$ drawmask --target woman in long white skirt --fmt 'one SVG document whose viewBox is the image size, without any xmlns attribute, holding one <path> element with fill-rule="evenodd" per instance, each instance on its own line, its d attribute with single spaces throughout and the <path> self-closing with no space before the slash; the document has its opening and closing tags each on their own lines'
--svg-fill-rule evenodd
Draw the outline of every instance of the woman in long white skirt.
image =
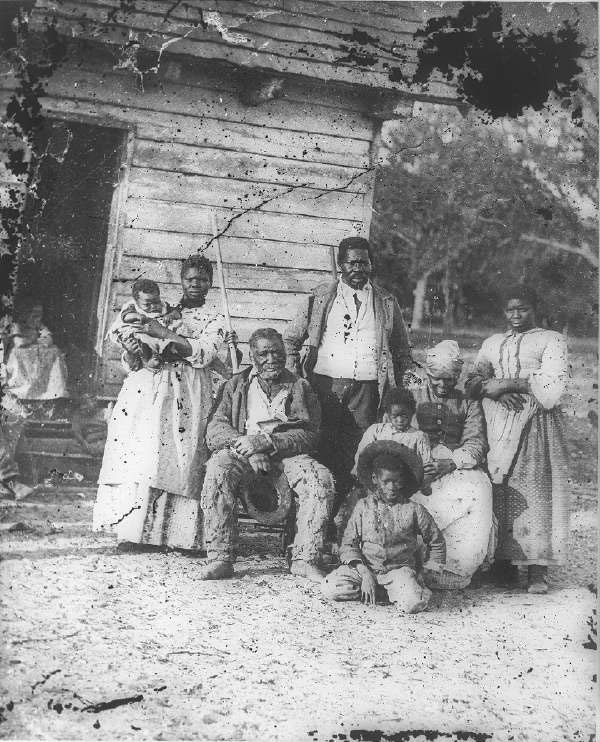
<svg viewBox="0 0 600 742">
<path fill-rule="evenodd" d="M 191 256 L 182 265 L 181 325 L 175 333 L 152 319 L 143 329 L 150 336 L 172 341 L 163 354 L 163 364 L 157 371 L 145 368 L 128 373 L 115 404 L 109 426 L 93 519 L 93 530 L 115 530 L 121 548 L 133 548 L 137 545 L 165 546 L 190 550 L 202 550 L 202 515 L 199 505 L 202 453 L 204 430 L 212 403 L 211 365 L 219 362 L 218 353 L 226 340 L 223 317 L 204 309 L 205 297 L 212 284 L 212 265 L 202 256 Z M 126 349 L 124 363 L 132 357 Z"/>
<path fill-rule="evenodd" d="M 426 377 L 416 394 L 416 418 L 420 429 L 429 435 L 432 451 L 432 461 L 425 464 L 424 469 L 431 482 L 431 495 L 418 493 L 412 498 L 425 506 L 442 532 L 446 542 L 446 566 L 442 572 L 425 575 L 430 587 L 441 589 L 460 589 L 468 586 L 473 575 L 486 559 L 491 559 L 494 551 L 496 530 L 493 523 L 491 482 L 483 469 L 487 448 L 484 416 L 480 401 L 467 399 L 456 387 L 463 363 L 458 343 L 447 339 L 431 349 L 426 358 Z"/>
</svg>

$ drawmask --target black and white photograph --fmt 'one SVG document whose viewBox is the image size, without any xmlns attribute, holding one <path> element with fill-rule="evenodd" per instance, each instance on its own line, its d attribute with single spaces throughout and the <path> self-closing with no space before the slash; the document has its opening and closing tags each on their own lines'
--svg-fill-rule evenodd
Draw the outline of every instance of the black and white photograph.
<svg viewBox="0 0 600 742">
<path fill-rule="evenodd" d="M 10 740 L 187 740 L 264 742 L 595 742 L 597 714 L 598 452 L 598 3 L 305 0 L 1 0 L 0 5 L 0 738 Z"/>
</svg>

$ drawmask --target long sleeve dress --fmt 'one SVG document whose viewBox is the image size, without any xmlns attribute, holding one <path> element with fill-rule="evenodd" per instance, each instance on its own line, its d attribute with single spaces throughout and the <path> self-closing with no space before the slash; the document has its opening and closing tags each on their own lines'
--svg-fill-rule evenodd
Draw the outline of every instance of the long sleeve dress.
<svg viewBox="0 0 600 742">
<path fill-rule="evenodd" d="M 196 476 L 198 449 L 202 444 L 207 420 L 212 404 L 211 364 L 215 362 L 224 337 L 224 317 L 209 312 L 202 307 L 182 309 L 182 321 L 178 334 L 185 336 L 192 348 L 192 354 L 184 360 L 167 361 L 157 372 L 144 368 L 128 373 L 114 407 L 109 426 L 93 520 L 93 530 L 116 530 L 118 541 L 172 546 L 189 549 L 202 548 L 202 514 L 199 506 L 200 486 Z"/>
<path fill-rule="evenodd" d="M 558 405 L 566 387 L 568 376 L 567 348 L 565 338 L 559 333 L 534 327 L 526 332 L 496 334 L 485 340 L 476 359 L 475 368 L 466 383 L 467 393 L 474 398 L 481 398 L 486 420 L 489 445 L 488 466 L 494 489 L 494 509 L 499 525 L 499 539 L 496 558 L 509 560 L 516 565 L 550 565 L 564 562 L 568 532 L 569 495 L 567 484 L 567 456 L 562 415 Z M 518 412 L 507 410 L 501 403 L 485 397 L 485 381 L 492 379 L 516 378 L 529 380 L 531 394 L 521 395 L 525 402 L 524 409 Z"/>
<path fill-rule="evenodd" d="M 492 511 L 492 488 L 489 478 L 482 469 L 487 449 L 484 418 L 480 402 L 467 399 L 462 392 L 456 389 L 446 398 L 438 397 L 426 380 L 414 393 L 417 404 L 415 417 L 419 428 L 429 435 L 432 459 L 452 459 L 458 468 L 431 483 L 431 495 L 427 496 L 420 492 L 411 499 L 424 505 L 431 514 L 444 535 L 447 551 L 445 571 L 431 575 L 431 586 L 442 589 L 461 589 L 468 585 L 473 574 L 486 558 L 492 556 L 495 543 L 495 533 Z"/>
</svg>

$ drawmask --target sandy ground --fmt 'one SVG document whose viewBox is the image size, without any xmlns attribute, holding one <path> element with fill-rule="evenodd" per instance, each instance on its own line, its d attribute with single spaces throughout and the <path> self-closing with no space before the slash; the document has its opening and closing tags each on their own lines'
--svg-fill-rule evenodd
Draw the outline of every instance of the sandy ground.
<svg viewBox="0 0 600 742">
<path fill-rule="evenodd" d="M 489 586 L 436 596 L 429 612 L 415 616 L 402 616 L 392 607 L 325 603 L 317 586 L 286 574 L 276 538 L 246 530 L 236 578 L 222 583 L 202 583 L 196 579 L 199 562 L 177 554 L 117 555 L 112 539 L 90 534 L 92 494 L 81 497 L 60 492 L 25 503 L 1 502 L 3 560 L 0 565 L 3 637 L 0 736 L 13 739 L 116 739 L 309 740 L 380 739 L 372 730 L 383 730 L 389 739 L 566 740 L 591 740 L 594 729 L 596 653 L 586 647 L 595 600 L 596 564 L 595 432 L 581 404 L 593 381 L 580 376 L 578 412 L 567 403 L 573 498 L 571 555 L 567 566 L 552 573 L 550 594 L 532 597 L 522 590 L 500 590 Z M 114 699 L 130 699 L 125 704 L 107 708 Z M 438 734 L 418 735 L 417 730 L 437 730 Z M 19 522 L 28 530 L 8 530 Z"/>
<path fill-rule="evenodd" d="M 357 604 L 326 604 L 317 587 L 287 575 L 274 538 L 246 536 L 236 578 L 225 583 L 201 583 L 195 578 L 199 563 L 178 554 L 117 555 L 111 540 L 86 534 L 92 502 L 56 497 L 62 521 L 48 521 L 46 508 L 5 506 L 6 522 L 29 522 L 36 531 L 5 535 L 2 568 L 2 718 L 0 734 L 7 739 L 161 739 L 324 740 L 352 729 L 471 731 L 492 734 L 494 740 L 589 740 L 593 729 L 595 653 L 585 648 L 595 598 L 588 587 L 595 579 L 594 499 L 580 492 L 572 520 L 572 557 L 569 566 L 553 574 L 551 594 L 541 597 L 487 587 L 436 596 L 432 610 L 418 616 L 401 616 L 391 607 L 366 608 Z M 133 703 L 107 710 L 93 709 L 94 704 L 135 696 Z"/>
</svg>

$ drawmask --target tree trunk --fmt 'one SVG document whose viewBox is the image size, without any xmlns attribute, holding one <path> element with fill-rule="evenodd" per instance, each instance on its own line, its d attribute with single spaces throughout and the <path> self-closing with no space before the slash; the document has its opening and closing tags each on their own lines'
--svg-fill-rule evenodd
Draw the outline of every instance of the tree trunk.
<svg viewBox="0 0 600 742">
<path fill-rule="evenodd" d="M 428 279 L 430 275 L 431 271 L 426 271 L 417 281 L 415 288 L 413 291 L 413 306 L 411 328 L 415 330 L 420 330 L 423 326 L 425 301 Z"/>
<path fill-rule="evenodd" d="M 445 306 L 444 310 L 443 329 L 444 333 L 451 333 L 454 329 L 454 317 L 453 288 L 451 280 L 451 273 L 450 262 L 447 263 L 443 278 L 442 285 Z"/>
</svg>

